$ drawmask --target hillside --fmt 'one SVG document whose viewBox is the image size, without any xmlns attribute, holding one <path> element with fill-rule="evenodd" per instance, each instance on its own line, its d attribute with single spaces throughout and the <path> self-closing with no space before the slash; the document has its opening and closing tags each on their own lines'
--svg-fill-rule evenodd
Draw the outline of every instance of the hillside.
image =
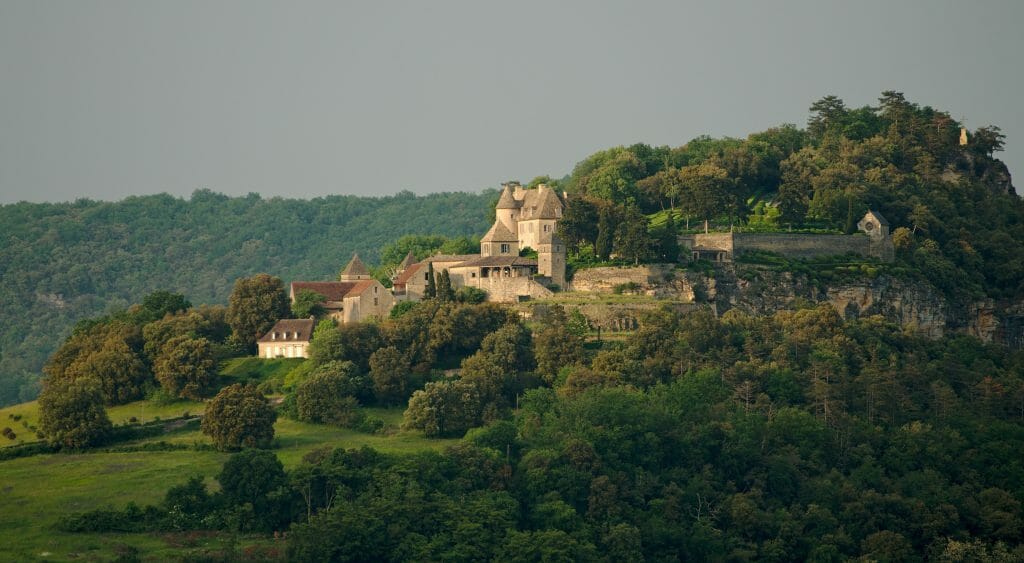
<svg viewBox="0 0 1024 563">
<path fill-rule="evenodd" d="M 0 517 L 0 557 L 13 560 L 43 559 L 60 561 L 73 559 L 110 560 L 133 549 L 142 549 L 150 560 L 164 560 L 222 549 L 239 540 L 243 548 L 274 550 L 274 542 L 265 537 L 247 536 L 242 538 L 193 533 L 151 534 L 72 534 L 55 529 L 61 517 L 72 511 L 135 503 L 141 505 L 159 502 L 167 489 L 191 475 L 214 476 L 229 454 L 214 450 L 192 417 L 203 414 L 205 403 L 181 399 L 167 404 L 144 400 L 108 408 L 108 414 L 115 425 L 130 427 L 140 422 L 164 421 L 165 433 L 116 444 L 107 449 L 71 454 L 47 454 L 2 460 L 2 505 L 22 507 L 17 511 L 4 510 Z M 385 423 L 383 432 L 371 433 L 281 419 L 275 424 L 275 451 L 288 469 L 296 467 L 308 452 L 324 447 L 357 448 L 367 446 L 386 452 L 405 454 L 442 449 L 455 440 L 427 440 L 418 432 L 399 431 L 402 409 L 371 408 L 364 411 Z M 249 357 L 226 362 L 220 369 L 218 385 L 240 380 L 258 381 L 289 371 L 302 360 L 255 361 Z M 18 442 L 31 443 L 37 440 L 30 429 L 39 426 L 38 402 L 30 402 L 0 409 L 0 425 L 15 429 Z M 14 442 L 0 437 L 0 446 L 10 446 Z M 59 491 L 55 492 L 52 484 L 60 482 Z"/>
<path fill-rule="evenodd" d="M 0 206 L 0 406 L 36 397 L 40 367 L 78 320 L 138 302 L 142 296 L 160 288 L 181 293 L 194 303 L 225 303 L 236 278 L 266 271 L 284 279 L 332 279 L 355 250 L 374 263 L 380 248 L 405 234 L 476 235 L 485 230 L 492 193 L 445 193 L 419 197 L 407 192 L 384 198 L 335 196 L 310 200 L 264 199 L 255 194 L 232 198 L 202 189 L 186 200 L 165 195 L 132 197 L 115 203 L 81 200 L 71 203 L 47 204 L 22 203 Z"/>
</svg>

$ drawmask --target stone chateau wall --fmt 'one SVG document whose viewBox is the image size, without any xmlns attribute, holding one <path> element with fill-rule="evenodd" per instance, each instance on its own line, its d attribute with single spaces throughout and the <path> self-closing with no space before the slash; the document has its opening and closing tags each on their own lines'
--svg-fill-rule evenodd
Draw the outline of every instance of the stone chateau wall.
<svg viewBox="0 0 1024 563">
<path fill-rule="evenodd" d="M 689 249 L 697 247 L 724 251 L 728 253 L 727 260 L 732 260 L 734 255 L 749 251 L 767 251 L 795 258 L 806 258 L 853 253 L 863 256 L 870 256 L 888 261 L 892 259 L 892 245 L 890 237 L 875 239 L 860 233 L 848 235 L 788 233 L 710 233 L 706 234 L 683 235 L 679 237 L 680 245 Z"/>
</svg>

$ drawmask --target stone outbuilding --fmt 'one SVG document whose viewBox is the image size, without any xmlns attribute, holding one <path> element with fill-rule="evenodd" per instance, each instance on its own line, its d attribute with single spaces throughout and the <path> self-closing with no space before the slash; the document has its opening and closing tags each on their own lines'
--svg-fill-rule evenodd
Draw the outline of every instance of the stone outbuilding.
<svg viewBox="0 0 1024 563">
<path fill-rule="evenodd" d="M 323 304 L 328 316 L 340 323 L 360 322 L 375 317 L 382 318 L 387 316 L 394 302 L 393 294 L 373 277 L 356 254 L 341 273 L 341 281 L 297 281 L 290 284 L 290 298 L 293 304 L 299 293 L 305 290 L 322 295 L 325 299 Z"/>
</svg>

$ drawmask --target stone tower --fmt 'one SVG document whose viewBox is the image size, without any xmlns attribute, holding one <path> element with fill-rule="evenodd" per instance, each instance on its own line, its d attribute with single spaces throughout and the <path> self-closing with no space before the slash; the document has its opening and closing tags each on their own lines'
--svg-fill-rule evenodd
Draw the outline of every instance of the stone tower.
<svg viewBox="0 0 1024 563">
<path fill-rule="evenodd" d="M 890 232 L 890 224 L 881 213 L 870 209 L 861 220 L 857 224 L 858 230 L 865 233 L 870 239 L 869 246 L 869 253 L 878 258 L 885 261 L 892 261 L 894 257 L 894 248 Z"/>
<path fill-rule="evenodd" d="M 552 232 L 543 233 L 539 238 L 537 247 L 538 257 L 538 273 L 551 278 L 552 282 L 564 290 L 566 283 L 566 251 L 564 243 L 556 233 Z"/>
<path fill-rule="evenodd" d="M 371 279 L 371 275 L 368 269 L 363 263 L 358 256 L 358 253 L 354 253 L 352 258 L 340 274 L 340 281 L 358 281 Z"/>
</svg>

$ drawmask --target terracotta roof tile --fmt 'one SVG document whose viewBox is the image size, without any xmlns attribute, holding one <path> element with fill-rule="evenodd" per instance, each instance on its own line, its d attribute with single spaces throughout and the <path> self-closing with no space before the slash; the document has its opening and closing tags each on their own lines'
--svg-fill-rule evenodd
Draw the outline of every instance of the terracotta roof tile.
<svg viewBox="0 0 1024 563">
<path fill-rule="evenodd" d="M 354 287 L 363 282 L 315 282 L 297 281 L 291 283 L 291 296 L 294 298 L 301 290 L 309 290 L 324 296 L 327 301 L 341 301 L 352 291 Z M 363 280 L 364 282 L 370 280 Z"/>
</svg>

